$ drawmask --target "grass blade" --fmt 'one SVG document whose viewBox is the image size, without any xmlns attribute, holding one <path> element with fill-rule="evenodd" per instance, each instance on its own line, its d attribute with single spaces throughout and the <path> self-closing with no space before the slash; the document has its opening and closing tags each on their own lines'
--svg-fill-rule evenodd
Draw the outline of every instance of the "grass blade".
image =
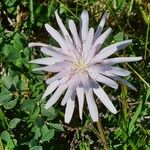
<svg viewBox="0 0 150 150">
<path fill-rule="evenodd" d="M 142 107 L 142 101 L 141 101 L 133 117 L 132 118 L 130 123 L 129 124 L 129 129 L 128 127 L 129 136 L 131 134 L 134 128 L 135 123 L 141 111 Z"/>
</svg>

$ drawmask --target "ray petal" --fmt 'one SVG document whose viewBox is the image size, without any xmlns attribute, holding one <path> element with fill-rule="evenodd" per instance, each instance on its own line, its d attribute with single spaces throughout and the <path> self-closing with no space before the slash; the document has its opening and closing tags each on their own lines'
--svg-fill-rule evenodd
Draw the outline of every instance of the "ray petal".
<svg viewBox="0 0 150 150">
<path fill-rule="evenodd" d="M 91 88 L 89 90 L 85 91 L 86 100 L 88 105 L 88 107 L 91 117 L 93 121 L 93 122 L 97 122 L 98 120 L 98 110 L 93 96 L 93 92 Z"/>
<path fill-rule="evenodd" d="M 81 48 L 81 44 L 77 30 L 76 26 L 73 20 L 69 20 L 69 28 L 73 37 L 74 41 L 75 44 L 77 49 L 80 50 Z"/>
<path fill-rule="evenodd" d="M 107 10 L 103 15 L 96 31 L 96 32 L 94 36 L 94 43 L 101 34 L 103 30 L 103 28 L 105 24 L 108 14 Z"/>
<path fill-rule="evenodd" d="M 72 97 L 68 99 L 65 111 L 65 123 L 69 123 L 70 122 L 73 115 L 74 110 L 75 106 L 75 95 L 72 96 Z"/>
<path fill-rule="evenodd" d="M 100 100 L 106 107 L 109 111 L 115 114 L 117 113 L 117 110 L 116 109 L 109 98 L 108 97 L 104 90 L 97 84 L 98 88 L 94 88 L 93 90 L 94 92 Z"/>
<path fill-rule="evenodd" d="M 99 38 L 95 41 L 93 45 L 96 47 L 96 52 L 100 49 L 103 44 L 108 36 L 109 36 L 112 31 L 111 27 L 110 29 L 109 27 Z"/>
<path fill-rule="evenodd" d="M 38 46 L 43 47 L 47 47 L 50 46 L 44 43 L 38 42 L 32 42 L 28 44 L 28 47 L 33 47 Z"/>
<path fill-rule="evenodd" d="M 113 79 L 121 82 L 126 85 L 133 90 L 137 91 L 137 89 L 130 83 L 126 80 L 121 78 L 122 77 L 116 76 L 112 77 L 111 78 Z"/>
<path fill-rule="evenodd" d="M 138 61 L 142 59 L 142 57 L 119 57 L 117 58 L 112 58 L 103 60 L 103 64 L 109 64 L 113 65 L 118 63 L 131 62 Z"/>
<path fill-rule="evenodd" d="M 58 14 L 57 9 L 55 12 L 55 16 L 58 24 L 65 38 L 65 36 L 68 36 L 70 41 L 72 42 L 72 40 L 68 32 L 61 19 Z"/>
<path fill-rule="evenodd" d="M 98 51 L 98 49 L 99 51 L 104 42 L 111 32 L 112 30 L 113 29 L 109 28 L 94 42 L 94 43 L 91 48 L 91 50 L 90 50 L 88 55 L 87 62 L 90 62 L 91 60 Z"/>
<path fill-rule="evenodd" d="M 67 102 L 67 101 L 72 95 L 76 89 L 79 85 L 81 80 L 80 77 L 81 76 L 77 76 L 69 80 L 71 81 L 71 82 L 64 97 L 61 103 L 61 105 L 65 105 Z"/>
<path fill-rule="evenodd" d="M 28 63 L 32 63 L 46 65 L 51 65 L 57 63 L 55 62 L 59 62 L 59 60 L 55 58 L 51 57 L 46 57 L 48 58 L 41 58 L 32 60 Z"/>
<path fill-rule="evenodd" d="M 121 76 L 129 76 L 130 74 L 130 72 L 126 70 L 119 67 L 112 67 L 111 72 L 116 75 Z"/>
<path fill-rule="evenodd" d="M 47 102 L 45 106 L 45 109 L 47 109 L 54 105 L 58 100 L 63 93 L 67 88 L 66 84 L 62 85 L 60 85 L 55 92 Z"/>
<path fill-rule="evenodd" d="M 55 81 L 48 85 L 48 86 L 42 97 L 42 99 L 43 99 L 50 94 L 59 86 L 60 82 L 61 81 L 57 80 Z"/>
<path fill-rule="evenodd" d="M 100 74 L 90 73 L 90 75 L 89 73 L 90 77 L 97 81 L 107 85 L 112 88 L 117 89 L 118 89 L 118 84 L 114 81 L 111 79 Z"/>
<path fill-rule="evenodd" d="M 60 60 L 71 60 L 70 57 L 64 54 L 54 51 L 53 51 L 50 49 L 45 47 L 41 47 L 41 52 L 49 56 L 52 56 Z"/>
<path fill-rule="evenodd" d="M 72 66 L 72 64 L 68 62 L 61 62 L 59 63 L 60 62 L 57 63 L 49 66 L 37 68 L 33 69 L 33 71 L 41 71 L 39 70 L 43 71 L 54 72 L 59 72 L 65 69 L 66 68 L 71 68 Z"/>
<path fill-rule="evenodd" d="M 90 86 L 90 80 L 88 75 L 84 74 L 82 74 L 81 79 L 83 87 L 84 87 L 84 91 L 85 91 L 89 90 Z"/>
<path fill-rule="evenodd" d="M 88 31 L 87 39 L 85 43 L 83 43 L 83 50 L 82 54 L 85 59 L 87 57 L 90 50 L 91 50 L 92 42 L 93 42 L 94 30 L 93 28 L 90 28 L 89 33 Z"/>
<path fill-rule="evenodd" d="M 104 48 L 94 57 L 92 62 L 96 62 L 101 61 L 106 58 L 113 54 L 114 53 L 120 50 L 125 48 L 126 47 L 133 42 L 131 41 L 133 40 L 126 40 L 121 42 L 115 43 L 113 44 Z"/>
<path fill-rule="evenodd" d="M 79 114 L 81 121 L 82 119 L 83 108 L 84 102 L 84 92 L 83 87 L 79 87 L 76 89 L 78 102 L 79 108 Z"/>
<path fill-rule="evenodd" d="M 81 37 L 83 43 L 86 41 L 88 33 L 89 21 L 89 17 L 88 12 L 84 10 L 81 15 L 80 31 Z"/>
<path fill-rule="evenodd" d="M 68 46 L 69 50 L 68 48 L 68 51 L 70 55 L 71 56 L 72 56 L 74 60 L 78 60 L 76 59 L 80 57 L 80 55 L 78 51 L 74 46 L 73 43 L 72 44 L 69 38 L 69 37 L 66 36 L 66 42 Z"/>
<path fill-rule="evenodd" d="M 67 74 L 69 76 L 70 71 L 65 69 L 64 70 L 58 73 L 52 77 L 46 80 L 46 83 L 49 84 L 56 80 L 60 79 L 67 76 L 65 75 Z"/>
<path fill-rule="evenodd" d="M 66 52 L 67 48 L 65 41 L 59 32 L 52 27 L 48 24 L 45 24 L 45 27 L 46 29 L 49 33 L 59 44 L 66 54 L 67 52 L 67 50 Z"/>
</svg>

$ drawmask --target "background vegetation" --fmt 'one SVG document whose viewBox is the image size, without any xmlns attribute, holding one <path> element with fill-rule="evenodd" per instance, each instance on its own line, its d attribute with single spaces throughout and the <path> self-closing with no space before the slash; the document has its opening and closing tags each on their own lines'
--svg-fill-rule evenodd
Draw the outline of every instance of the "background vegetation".
<svg viewBox="0 0 150 150">
<path fill-rule="evenodd" d="M 89 11 L 90 15 L 90 25 L 96 28 L 102 15 L 107 9 L 110 13 L 109 18 L 106 24 L 105 29 L 109 26 L 113 28 L 113 32 L 111 36 L 105 44 L 109 44 L 126 39 L 133 39 L 133 44 L 125 50 L 116 54 L 120 56 L 143 56 L 143 60 L 136 63 L 124 64 L 124 67 L 131 71 L 131 75 L 127 79 L 136 87 L 138 92 L 133 91 L 124 86 L 115 91 L 106 87 L 104 87 L 109 96 L 119 111 L 117 115 L 110 114 L 101 104 L 98 105 L 101 119 L 108 145 L 110 150 L 150 150 L 150 101 L 150 85 L 149 87 L 150 77 L 150 2 L 147 0 L 20 0 L 2 0 L 0 3 L 0 86 L 0 150 L 43 150 L 66 150 L 70 149 L 85 150 L 94 150 L 103 149 L 103 145 L 100 139 L 97 127 L 90 119 L 88 111 L 85 106 L 83 121 L 79 120 L 77 107 L 70 125 L 65 124 L 63 118 L 64 114 L 64 110 L 58 102 L 53 108 L 45 110 L 43 106 L 45 102 L 40 100 L 46 86 L 44 80 L 51 74 L 46 74 L 42 72 L 35 73 L 31 70 L 36 66 L 27 63 L 30 59 L 41 57 L 41 53 L 37 50 L 28 49 L 28 42 L 39 41 L 48 43 L 53 41 L 44 28 L 44 24 L 48 23 L 58 29 L 54 15 L 54 10 L 58 10 L 64 23 L 67 24 L 68 19 L 73 18 L 78 25 L 80 12 L 85 9 Z"/>
</svg>

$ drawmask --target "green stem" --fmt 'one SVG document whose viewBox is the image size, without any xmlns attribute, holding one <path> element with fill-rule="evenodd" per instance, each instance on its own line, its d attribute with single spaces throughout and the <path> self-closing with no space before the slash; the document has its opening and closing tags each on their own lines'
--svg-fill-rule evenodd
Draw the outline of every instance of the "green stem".
<svg viewBox="0 0 150 150">
<path fill-rule="evenodd" d="M 144 60 L 146 60 L 146 55 L 147 57 L 146 53 L 147 55 L 148 46 L 147 48 L 148 44 L 148 42 L 149 38 L 148 40 L 149 34 L 150 25 L 149 27 L 150 23 L 150 17 L 148 15 L 147 20 L 148 20 L 147 27 L 146 36 L 145 47 L 144 56 Z M 150 16 L 150 13 L 149 14 Z"/>
<path fill-rule="evenodd" d="M 124 144 L 123 146 L 123 150 L 127 150 L 127 144 Z"/>
<path fill-rule="evenodd" d="M 146 81 L 145 81 L 143 77 L 142 79 L 142 76 L 137 72 L 127 63 L 128 67 L 139 77 L 142 81 L 142 83 L 143 81 L 148 88 L 150 87 L 150 84 Z"/>
<path fill-rule="evenodd" d="M 107 143 L 105 135 L 103 129 L 102 124 L 100 119 L 97 123 L 97 127 L 99 132 L 99 136 L 101 140 L 99 141 L 103 141 L 102 142 L 104 146 L 105 150 L 109 150 L 109 147 Z"/>
<path fill-rule="evenodd" d="M 1 139 L 0 140 L 0 150 L 4 150 L 4 149 Z"/>
<path fill-rule="evenodd" d="M 127 100 L 126 102 L 127 91 L 126 86 L 123 86 L 122 89 L 122 109 L 124 121 L 125 125 L 126 124 L 127 118 L 128 114 L 127 116 Z M 126 127 L 126 125 L 124 126 Z"/>
<path fill-rule="evenodd" d="M 8 128 L 9 133 L 13 134 L 13 132 L 9 129 L 9 124 L 6 118 L 4 113 L 3 113 L 2 109 L 0 108 L 0 114 L 2 118 L 4 120 L 6 126 L 5 126 L 5 129 Z M 16 145 L 13 139 L 11 139 L 15 148 Z M 1 144 L 2 144 L 1 140 L 0 140 L 0 148 L 1 148 Z M 0 149 L 1 150 L 1 149 Z"/>
<path fill-rule="evenodd" d="M 34 22 L 34 18 L 33 5 L 33 0 L 30 0 L 30 7 L 29 5 L 30 9 L 30 20 L 33 25 Z"/>
<path fill-rule="evenodd" d="M 122 95 L 121 93 L 122 101 L 122 107 L 123 119 L 122 123 L 123 121 L 123 127 L 126 133 L 127 130 L 128 122 L 127 104 L 127 100 L 126 99 L 127 95 L 127 91 L 126 86 L 122 86 Z M 123 146 L 123 150 L 127 150 L 127 143 L 126 145 L 127 136 L 125 135 L 123 135 L 123 139 L 124 145 Z"/>
</svg>

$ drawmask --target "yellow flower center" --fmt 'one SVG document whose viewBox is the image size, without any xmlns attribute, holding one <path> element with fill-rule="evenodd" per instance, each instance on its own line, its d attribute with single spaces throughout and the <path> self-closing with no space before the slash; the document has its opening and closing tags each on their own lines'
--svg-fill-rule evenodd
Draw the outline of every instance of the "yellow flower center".
<svg viewBox="0 0 150 150">
<path fill-rule="evenodd" d="M 78 72 L 82 72 L 86 71 L 87 63 L 86 65 L 85 60 L 81 59 L 79 61 L 75 63 L 75 70 Z"/>
</svg>

